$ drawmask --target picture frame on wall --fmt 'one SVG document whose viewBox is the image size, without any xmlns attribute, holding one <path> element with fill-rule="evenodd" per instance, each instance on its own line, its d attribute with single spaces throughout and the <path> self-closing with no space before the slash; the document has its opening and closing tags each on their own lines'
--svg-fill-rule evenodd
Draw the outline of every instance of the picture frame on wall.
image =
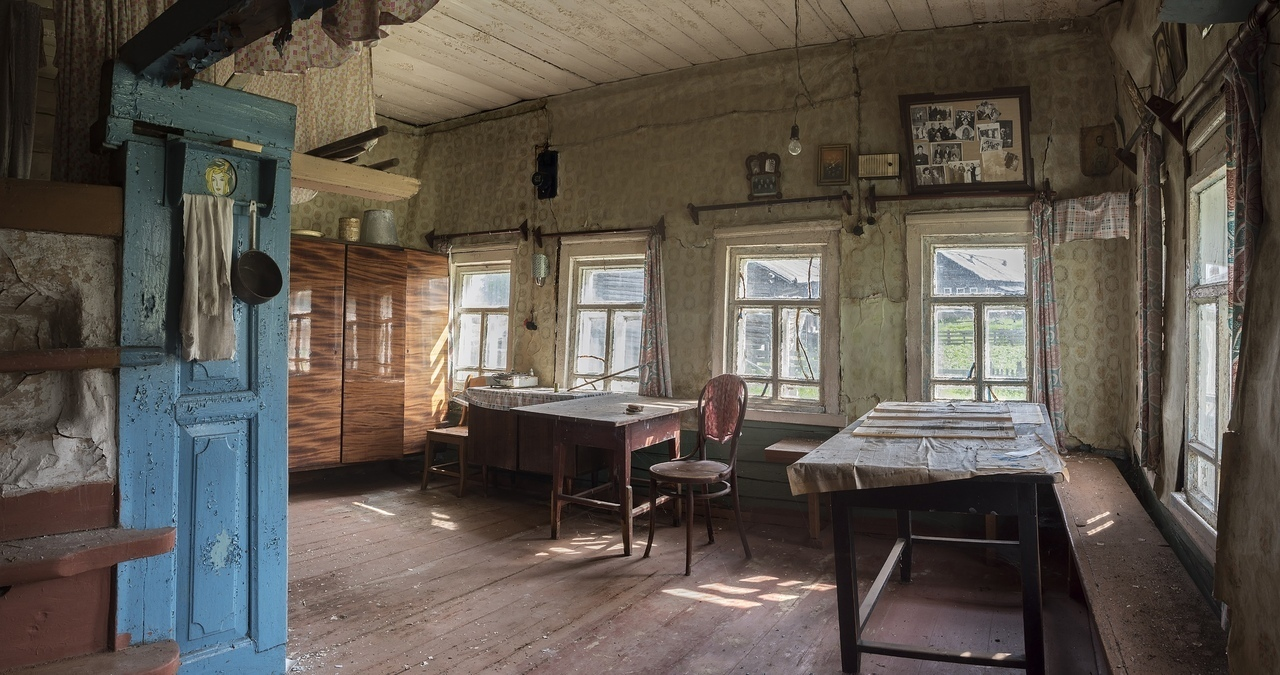
<svg viewBox="0 0 1280 675">
<path fill-rule="evenodd" d="M 940 194 L 970 192 L 1026 192 L 1034 189 L 1034 178 L 1029 155 L 1030 143 L 1030 87 L 1019 87 L 980 92 L 949 94 L 916 94 L 900 96 L 900 106 L 905 139 L 912 168 L 908 175 L 909 192 L 913 194 Z"/>
<path fill-rule="evenodd" d="M 817 185 L 821 186 L 840 185 L 847 185 L 850 180 L 850 144 L 845 144 L 820 145 L 817 151 Z"/>
</svg>

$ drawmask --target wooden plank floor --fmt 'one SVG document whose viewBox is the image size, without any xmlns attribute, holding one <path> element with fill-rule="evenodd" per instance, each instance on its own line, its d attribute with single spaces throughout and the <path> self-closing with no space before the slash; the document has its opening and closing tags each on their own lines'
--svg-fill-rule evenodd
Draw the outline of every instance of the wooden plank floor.
<svg viewBox="0 0 1280 675">
<path fill-rule="evenodd" d="M 831 544 L 820 550 L 802 545 L 807 536 L 803 526 L 748 525 L 754 560 L 745 561 L 731 521 L 717 521 L 717 543 L 705 544 L 705 526 L 696 530 L 693 576 L 683 577 L 683 531 L 661 518 L 652 558 L 642 558 L 645 529 L 637 525 L 638 548 L 631 558 L 620 557 L 621 535 L 605 514 L 567 507 L 560 541 L 549 540 L 549 506 L 534 496 L 504 489 L 458 498 L 450 486 L 419 492 L 415 483 L 388 473 L 294 487 L 289 500 L 290 555 L 289 652 L 293 672 L 358 673 L 555 673 L 840 673 Z M 979 552 L 946 547 L 917 547 L 912 585 L 890 583 L 873 619 L 872 639 L 989 651 L 1021 651 L 1020 599 L 1016 571 L 1004 564 L 984 565 Z M 1052 673 L 1095 673 L 1092 646 L 1084 608 L 1061 591 L 1046 587 L 1046 632 Z M 864 673 L 995 673 L 1022 672 L 866 656 Z M 861 584 L 864 591 L 891 544 L 886 537 L 858 537 Z"/>
</svg>

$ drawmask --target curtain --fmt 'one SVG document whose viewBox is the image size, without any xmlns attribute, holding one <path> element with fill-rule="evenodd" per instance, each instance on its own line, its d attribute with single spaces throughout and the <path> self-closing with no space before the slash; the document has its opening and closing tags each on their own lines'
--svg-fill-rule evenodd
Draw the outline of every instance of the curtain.
<svg viewBox="0 0 1280 675">
<path fill-rule="evenodd" d="M 662 237 L 656 231 L 649 236 L 646 248 L 645 267 L 645 298 L 642 313 L 642 328 L 639 379 L 639 394 L 647 396 L 672 397 L 672 389 L 663 267 L 661 259 Z"/>
<path fill-rule="evenodd" d="M 257 74 L 268 72 L 301 73 L 313 68 L 335 68 L 359 53 L 363 43 L 371 43 L 387 36 L 380 26 L 414 23 L 435 6 L 438 0 L 340 0 L 335 5 L 318 13 L 307 20 L 295 21 L 291 28 L 293 37 L 280 52 L 273 44 L 273 37 L 269 35 L 241 49 L 235 56 L 235 71 Z"/>
<path fill-rule="evenodd" d="M 1039 326 L 1033 382 L 1033 395 L 1036 402 L 1045 404 L 1060 448 L 1065 435 L 1064 396 L 1062 383 L 1052 256 L 1051 254 L 1055 232 L 1054 203 L 1042 194 L 1030 206 L 1033 222 L 1032 265 L 1033 298 L 1034 312 Z"/>
<path fill-rule="evenodd" d="M 1261 79 L 1263 59 L 1268 43 L 1266 26 L 1260 26 L 1228 50 L 1229 61 L 1224 70 L 1226 82 L 1226 110 L 1225 131 L 1227 146 L 1226 175 L 1229 327 L 1232 347 L 1231 356 L 1232 401 L 1237 400 L 1240 357 L 1247 285 L 1253 261 L 1254 245 L 1263 220 L 1262 157 L 1259 129 L 1262 120 Z M 1231 429 L 1236 429 L 1236 414 L 1233 409 Z"/>
<path fill-rule="evenodd" d="M 1159 178 L 1160 168 L 1164 160 L 1162 139 L 1148 128 L 1142 139 L 1144 162 L 1142 169 L 1140 190 L 1141 216 L 1137 231 L 1139 270 L 1138 392 L 1139 458 L 1143 465 L 1159 473 L 1163 472 L 1163 440 L 1162 427 L 1163 381 L 1162 377 L 1164 306 L 1163 290 L 1164 272 L 1162 191 Z"/>
<path fill-rule="evenodd" d="M 29 178 L 35 130 L 37 78 L 42 52 L 42 22 L 38 5 L 21 0 L 0 0 L 0 177 Z"/>
</svg>

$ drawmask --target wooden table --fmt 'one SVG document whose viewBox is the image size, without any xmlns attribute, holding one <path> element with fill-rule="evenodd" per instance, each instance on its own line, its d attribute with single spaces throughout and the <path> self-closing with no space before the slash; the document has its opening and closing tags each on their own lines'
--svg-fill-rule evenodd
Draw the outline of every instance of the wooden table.
<svg viewBox="0 0 1280 675">
<path fill-rule="evenodd" d="M 610 510 L 619 515 L 623 534 L 623 555 L 631 555 L 634 516 L 647 512 L 648 502 L 633 507 L 631 480 L 631 452 L 665 442 L 673 459 L 679 455 L 680 437 L 679 413 L 695 407 L 695 401 L 647 397 L 631 394 L 613 394 L 605 396 L 554 402 L 514 408 L 519 415 L 550 419 L 554 422 L 552 459 L 551 538 L 558 539 L 561 511 L 564 504 L 569 503 Z M 566 487 L 564 473 L 565 458 L 575 446 L 598 448 L 613 452 L 613 474 L 611 482 L 574 494 Z M 589 496 L 615 488 L 617 502 L 606 501 Z M 642 411 L 631 415 L 625 411 L 630 404 L 643 405 Z"/>
<path fill-rule="evenodd" d="M 1023 668 L 1038 675 L 1045 672 L 1037 518 L 1037 484 L 1063 481 L 1065 471 L 1045 407 L 1034 404 L 958 404 L 945 421 L 933 411 L 931 421 L 920 425 L 922 436 L 906 436 L 899 425 L 885 436 L 865 436 L 871 428 L 911 419 L 914 407 L 903 404 L 879 406 L 787 468 L 793 493 L 831 492 L 842 668 L 843 672 L 859 672 L 863 653 L 965 664 Z M 862 633 L 890 574 L 898 565 L 900 582 L 910 582 L 912 547 L 916 543 L 1012 547 L 1019 551 L 1023 601 L 1024 653 L 979 653 L 864 640 Z M 859 604 L 852 520 L 853 508 L 888 508 L 897 510 L 898 537 L 865 598 Z M 911 528 L 911 511 L 936 511 L 1017 516 L 1019 533 L 1018 540 L 965 539 L 914 535 Z M 980 436 L 970 430 L 981 425 L 973 421 L 1000 410 L 1007 412 L 1014 430 L 1013 438 Z"/>
</svg>

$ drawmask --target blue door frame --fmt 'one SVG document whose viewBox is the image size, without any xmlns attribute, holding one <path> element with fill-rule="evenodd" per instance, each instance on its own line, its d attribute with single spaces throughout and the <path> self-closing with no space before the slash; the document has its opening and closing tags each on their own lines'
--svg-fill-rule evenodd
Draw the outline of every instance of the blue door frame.
<svg viewBox="0 0 1280 675">
<path fill-rule="evenodd" d="M 206 193 L 204 169 L 212 159 L 227 159 L 236 169 L 235 253 L 248 249 L 248 200 L 260 203 L 258 246 L 288 270 L 290 167 L 295 110 L 292 105 L 198 82 L 186 90 L 153 85 L 118 65 L 113 69 L 105 140 L 123 159 L 125 228 L 122 242 L 121 345 L 165 347 L 164 363 L 119 371 L 119 482 L 121 526 L 133 528 L 178 527 L 178 541 L 173 553 L 118 565 L 116 627 L 136 644 L 171 639 L 180 643 L 184 673 L 284 673 L 287 602 L 287 376 L 286 352 L 288 288 L 264 304 L 253 306 L 234 300 L 237 355 L 229 361 L 189 362 L 181 360 L 178 333 L 183 261 L 181 193 Z M 215 145 L 223 139 L 239 139 L 264 145 L 260 154 Z M 153 133 L 137 133 L 136 122 L 183 132 L 159 138 Z"/>
</svg>

